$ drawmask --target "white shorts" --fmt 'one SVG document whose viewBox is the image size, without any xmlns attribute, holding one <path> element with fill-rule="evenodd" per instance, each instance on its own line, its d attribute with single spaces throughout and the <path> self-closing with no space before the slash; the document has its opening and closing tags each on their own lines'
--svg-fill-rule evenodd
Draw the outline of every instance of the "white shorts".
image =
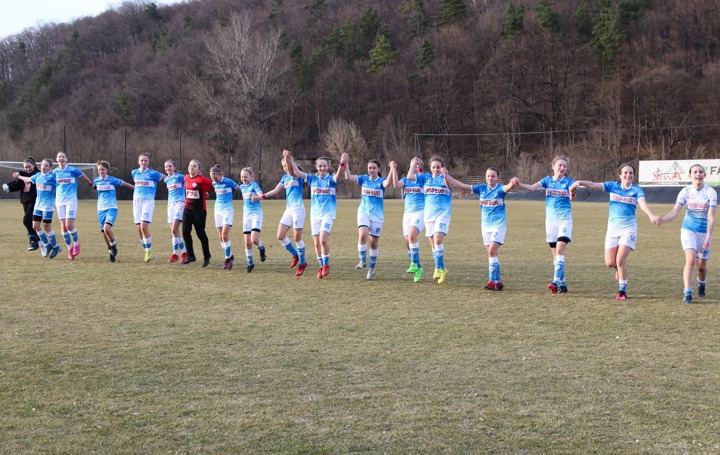
<svg viewBox="0 0 720 455">
<path fill-rule="evenodd" d="M 257 214 L 244 216 L 243 221 L 243 233 L 250 233 L 251 231 L 255 231 L 259 232 L 262 230 L 263 220 L 263 213 Z"/>
<path fill-rule="evenodd" d="M 183 220 L 184 206 L 185 205 L 184 201 L 176 201 L 174 202 L 168 202 L 167 211 L 167 223 L 172 224 L 174 220 L 181 221 Z"/>
<path fill-rule="evenodd" d="M 377 221 L 371 220 L 367 214 L 357 212 L 357 227 L 367 227 L 369 230 L 369 235 L 372 237 L 380 237 L 383 226 L 383 221 Z"/>
<path fill-rule="evenodd" d="M 441 233 L 447 235 L 449 231 L 450 221 L 450 215 L 444 215 L 439 217 L 432 221 L 425 221 L 426 235 L 427 239 L 431 237 L 436 233 Z"/>
<path fill-rule="evenodd" d="M 628 247 L 632 250 L 635 250 L 637 238 L 637 226 L 629 227 L 621 229 L 608 228 L 605 241 L 605 249 L 610 249 L 623 245 Z"/>
<path fill-rule="evenodd" d="M 234 209 L 232 210 L 225 210 L 215 211 L 214 215 L 215 223 L 215 228 L 221 228 L 224 226 L 232 226 L 234 219 Z"/>
<path fill-rule="evenodd" d="M 696 232 L 685 229 L 681 229 L 681 243 L 684 251 L 689 250 L 695 250 L 697 259 L 706 260 L 710 257 L 709 256 L 712 242 L 711 238 L 710 244 L 707 250 L 702 249 L 707 236 L 707 232 Z"/>
<path fill-rule="evenodd" d="M 306 216 L 306 212 L 304 208 L 299 209 L 295 208 L 286 208 L 280 220 L 279 224 L 285 225 L 290 227 L 295 230 L 299 230 L 303 229 Z"/>
<path fill-rule="evenodd" d="M 319 218 L 311 218 L 311 231 L 312 236 L 318 236 L 322 230 L 323 231 L 329 233 L 331 232 L 334 220 L 334 218 L 330 215 L 326 215 Z"/>
<path fill-rule="evenodd" d="M 58 217 L 59 220 L 75 219 L 77 214 L 78 202 L 74 201 L 69 203 L 63 204 L 56 205 Z"/>
<path fill-rule="evenodd" d="M 496 243 L 503 246 L 506 232 L 506 226 L 502 226 L 491 229 L 486 230 L 482 229 L 482 233 L 484 244 L 486 247 L 490 245 L 490 241 Z"/>
<path fill-rule="evenodd" d="M 570 241 L 572 237 L 573 221 L 571 220 L 562 220 L 558 221 L 546 221 L 546 243 L 556 243 L 560 237 L 565 237 Z"/>
<path fill-rule="evenodd" d="M 420 233 L 425 228 L 424 215 L 424 211 L 417 211 L 413 212 L 405 212 L 403 216 L 403 236 L 405 237 L 409 236 L 410 228 L 416 228 Z"/>
<path fill-rule="evenodd" d="M 155 203 L 155 199 L 140 198 L 142 199 L 133 199 L 133 209 L 134 223 L 139 224 L 143 222 L 151 223 L 154 213 Z"/>
</svg>

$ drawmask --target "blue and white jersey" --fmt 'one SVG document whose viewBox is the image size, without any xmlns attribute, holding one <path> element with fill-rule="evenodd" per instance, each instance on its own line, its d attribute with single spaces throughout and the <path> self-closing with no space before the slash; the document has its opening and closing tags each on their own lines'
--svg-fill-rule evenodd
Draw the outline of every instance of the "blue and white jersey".
<svg viewBox="0 0 720 455">
<path fill-rule="evenodd" d="M 320 218 L 329 215 L 334 219 L 336 215 L 336 193 L 337 183 L 334 179 L 332 174 L 328 173 L 326 177 L 322 178 L 315 174 L 307 174 L 307 183 L 310 187 L 311 197 L 311 218 Z"/>
<path fill-rule="evenodd" d="M 636 211 L 638 200 L 645 198 L 644 191 L 638 185 L 631 185 L 628 189 L 624 189 L 621 183 L 616 181 L 602 182 L 604 191 L 610 193 L 608 226 L 616 229 L 631 228 L 637 228 Z"/>
<path fill-rule="evenodd" d="M 380 222 L 384 221 L 384 196 L 385 190 L 384 183 L 386 178 L 378 176 L 374 181 L 370 176 L 366 174 L 357 176 L 358 182 L 361 187 L 361 195 L 360 204 L 358 208 L 358 213 L 367 214 L 371 220 Z"/>
<path fill-rule="evenodd" d="M 158 182 L 163 179 L 163 175 L 157 171 L 149 168 L 144 171 L 137 169 L 133 170 L 131 173 L 134 183 L 134 190 L 133 199 L 155 199 L 156 191 Z"/>
<path fill-rule="evenodd" d="M 108 175 L 104 180 L 98 176 L 93 181 L 94 184 L 98 193 L 97 209 L 100 211 L 114 208 L 118 208 L 116 193 L 116 187 L 123 185 L 123 180 Z"/>
<path fill-rule="evenodd" d="M 167 185 L 168 193 L 168 202 L 185 202 L 184 175 L 179 173 L 175 173 L 171 176 L 165 176 L 163 180 Z"/>
<path fill-rule="evenodd" d="M 43 211 L 53 211 L 55 203 L 55 195 L 57 184 L 56 177 L 53 172 L 49 172 L 46 174 L 38 173 L 34 174 L 30 177 L 32 182 L 36 185 L 37 196 L 34 208 Z"/>
<path fill-rule="evenodd" d="M 82 171 L 72 166 L 66 166 L 65 169 L 56 168 L 52 171 L 55 175 L 57 183 L 56 196 L 56 204 L 61 205 L 77 202 L 77 192 L 78 184 L 77 179 L 84 174 Z"/>
<path fill-rule="evenodd" d="M 403 189 L 404 209 L 405 212 L 411 212 L 424 211 L 425 203 L 425 195 L 423 186 L 404 177 L 400 180 L 404 185 Z"/>
<path fill-rule="evenodd" d="M 425 194 L 425 221 L 435 221 L 439 216 L 450 216 L 451 210 L 451 199 L 452 195 L 451 190 L 447 185 L 444 176 L 440 175 L 434 177 L 429 172 L 416 175 L 416 182 L 422 186 Z"/>
<path fill-rule="evenodd" d="M 215 189 L 216 197 L 214 208 L 216 212 L 223 211 L 230 211 L 234 210 L 233 205 L 233 191 L 239 186 L 236 182 L 224 176 L 220 182 L 213 181 L 212 185 Z"/>
<path fill-rule="evenodd" d="M 262 212 L 260 201 L 254 202 L 251 199 L 253 195 L 261 195 L 262 193 L 261 189 L 255 181 L 253 181 L 246 185 L 244 184 L 239 185 L 244 200 L 243 213 L 244 216 L 259 214 L 263 213 Z"/>
<path fill-rule="evenodd" d="M 483 230 L 491 230 L 495 228 L 506 226 L 507 217 L 504 199 L 507 193 L 504 190 L 504 186 L 498 183 L 492 189 L 488 184 L 472 185 L 472 193 L 478 194 L 481 208 L 481 225 Z"/>
<path fill-rule="evenodd" d="M 296 178 L 286 173 L 281 179 L 279 183 L 285 188 L 286 196 L 286 208 L 291 209 L 304 209 L 303 197 L 302 192 L 304 183 L 305 183 L 303 179 L 299 177 Z"/>
<path fill-rule="evenodd" d="M 717 195 L 716 190 L 706 185 L 700 190 L 696 189 L 691 185 L 682 189 L 677 197 L 676 204 L 685 206 L 686 210 L 685 216 L 681 227 L 694 232 L 707 233 L 707 221 L 709 208 L 717 206 Z"/>
<path fill-rule="evenodd" d="M 574 183 L 573 179 L 566 176 L 557 181 L 553 176 L 547 176 L 539 181 L 542 188 L 545 188 L 546 200 L 545 204 L 546 208 L 546 217 L 547 221 L 563 221 L 572 219 L 570 195 L 570 186 Z"/>
</svg>

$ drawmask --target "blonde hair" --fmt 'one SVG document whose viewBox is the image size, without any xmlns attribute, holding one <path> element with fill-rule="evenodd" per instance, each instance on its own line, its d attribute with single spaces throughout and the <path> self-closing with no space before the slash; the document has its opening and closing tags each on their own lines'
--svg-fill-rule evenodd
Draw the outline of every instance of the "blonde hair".
<svg viewBox="0 0 720 455">
<path fill-rule="evenodd" d="M 96 166 L 101 166 L 108 170 L 110 169 L 110 163 L 107 161 L 103 160 L 99 160 L 98 162 L 97 160 Z"/>
<path fill-rule="evenodd" d="M 568 166 L 569 164 L 569 159 L 564 155 L 556 155 L 553 159 L 551 165 L 552 166 L 554 166 L 557 161 L 561 160 L 565 161 Z"/>
</svg>

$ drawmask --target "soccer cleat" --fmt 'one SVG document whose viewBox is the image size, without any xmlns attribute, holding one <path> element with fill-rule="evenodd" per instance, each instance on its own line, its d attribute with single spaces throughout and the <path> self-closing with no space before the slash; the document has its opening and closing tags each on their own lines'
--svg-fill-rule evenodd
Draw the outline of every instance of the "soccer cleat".
<svg viewBox="0 0 720 455">
<path fill-rule="evenodd" d="M 249 264 L 246 269 L 246 273 L 251 273 L 254 269 L 254 264 Z"/>
<path fill-rule="evenodd" d="M 303 275 L 305 270 L 307 267 L 307 263 L 303 264 L 300 264 L 297 269 L 295 275 L 297 277 L 299 277 Z"/>
<path fill-rule="evenodd" d="M 111 249 L 108 250 L 109 256 L 109 261 L 111 262 L 115 262 L 115 256 L 112 251 Z"/>
<path fill-rule="evenodd" d="M 441 269 L 435 268 L 434 271 L 433 275 L 433 279 L 436 279 L 440 277 L 440 273 Z"/>
<path fill-rule="evenodd" d="M 488 281 L 486 285 L 485 284 L 484 289 L 491 291 L 492 291 L 495 289 L 495 285 L 492 281 Z"/>
<path fill-rule="evenodd" d="M 411 263 L 410 267 L 407 269 L 406 273 L 412 273 L 410 274 L 417 272 L 417 271 L 419 268 L 419 266 L 415 263 Z"/>
<path fill-rule="evenodd" d="M 37 241 L 30 241 L 30 244 L 27 250 L 28 251 L 34 251 L 38 249 L 39 247 L 39 245 Z"/>
<path fill-rule="evenodd" d="M 49 255 L 52 250 L 52 245 L 48 243 L 49 244 L 45 244 L 41 249 L 41 253 L 43 257 L 49 257 Z"/>
<path fill-rule="evenodd" d="M 626 300 L 627 296 L 626 292 L 624 291 L 619 291 L 616 297 L 616 300 Z"/>
<path fill-rule="evenodd" d="M 182 264 L 188 258 L 188 254 L 189 253 L 186 252 L 182 253 L 179 259 L 179 262 Z"/>
<path fill-rule="evenodd" d="M 437 283 L 440 284 L 444 283 L 446 279 L 447 273 L 447 269 L 441 269 L 439 275 Z"/>
<path fill-rule="evenodd" d="M 367 280 L 374 280 L 375 274 L 375 269 L 373 268 L 369 268 L 367 274 Z"/>
<path fill-rule="evenodd" d="M 265 262 L 267 258 L 266 253 L 266 249 L 263 245 L 262 247 L 259 247 L 260 256 L 261 262 Z"/>
<path fill-rule="evenodd" d="M 293 268 L 298 265 L 299 261 L 299 257 L 296 255 L 294 256 L 293 256 L 290 264 L 290 268 Z"/>
<path fill-rule="evenodd" d="M 322 268 L 322 273 L 323 277 L 325 277 L 329 275 L 330 271 L 329 265 L 324 265 Z"/>
<path fill-rule="evenodd" d="M 698 287 L 698 297 L 705 297 L 705 284 L 699 284 Z"/>
<path fill-rule="evenodd" d="M 558 287 L 555 283 L 551 283 L 547 285 L 547 287 L 553 295 L 557 294 L 558 292 Z"/>
<path fill-rule="evenodd" d="M 181 264 L 185 265 L 196 261 L 196 257 L 192 256 L 187 256 L 182 260 Z M 186 255 L 185 253 L 184 256 Z"/>
<path fill-rule="evenodd" d="M 69 261 L 70 260 L 74 260 L 73 247 L 69 247 L 67 253 Z"/>
<path fill-rule="evenodd" d="M 317 279 L 322 279 L 323 277 L 323 268 L 322 266 L 318 269 L 317 274 Z"/>
<path fill-rule="evenodd" d="M 231 270 L 233 266 L 234 259 L 234 255 L 231 255 L 231 256 L 225 259 L 223 267 L 224 270 Z"/>
<path fill-rule="evenodd" d="M 52 250 L 49 254 L 49 258 L 52 259 L 56 257 L 62 250 L 61 250 L 60 246 L 55 246 L 57 247 L 52 248 Z"/>
<path fill-rule="evenodd" d="M 202 267 L 204 268 L 208 266 L 210 262 L 211 256 L 208 256 L 203 258 L 203 263 Z"/>
<path fill-rule="evenodd" d="M 148 263 L 152 259 L 152 255 L 151 251 L 147 250 L 145 253 L 144 260 L 145 263 Z"/>
<path fill-rule="evenodd" d="M 365 268 L 366 264 L 365 261 L 361 261 L 355 266 L 357 269 L 361 269 Z"/>
<path fill-rule="evenodd" d="M 504 288 L 504 284 L 501 282 L 497 282 L 496 281 L 494 289 L 496 291 L 502 291 Z"/>
<path fill-rule="evenodd" d="M 558 288 L 558 292 L 559 294 L 563 294 L 568 292 L 568 289 L 566 285 L 564 284 L 560 284 Z"/>
<path fill-rule="evenodd" d="M 179 260 L 179 256 L 176 254 L 172 254 L 169 258 L 167 262 L 170 263 L 174 263 L 178 261 Z"/>
<path fill-rule="evenodd" d="M 77 257 L 78 256 L 79 256 L 81 248 L 81 244 L 76 242 L 72 249 L 73 253 L 73 256 Z"/>
<path fill-rule="evenodd" d="M 694 303 L 693 302 L 692 295 L 688 294 L 685 294 L 683 299 L 683 303 L 690 304 Z"/>
<path fill-rule="evenodd" d="M 424 272 L 424 269 L 422 268 L 418 268 L 414 275 L 413 281 L 416 283 L 421 281 L 421 278 Z"/>
<path fill-rule="evenodd" d="M 110 251 L 113 256 L 117 256 L 117 245 L 112 245 L 110 249 Z"/>
</svg>

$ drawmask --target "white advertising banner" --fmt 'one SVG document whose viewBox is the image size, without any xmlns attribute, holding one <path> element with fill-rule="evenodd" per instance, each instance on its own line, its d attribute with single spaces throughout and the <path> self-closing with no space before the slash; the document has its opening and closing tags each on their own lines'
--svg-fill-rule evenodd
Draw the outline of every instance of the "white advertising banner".
<svg viewBox="0 0 720 455">
<path fill-rule="evenodd" d="M 675 160 L 653 161 L 640 161 L 638 180 L 641 185 L 688 185 L 692 183 L 689 177 L 689 170 L 692 165 L 699 164 L 703 166 L 706 172 L 705 183 L 711 186 L 720 186 L 720 160 L 705 160 Z"/>
</svg>

